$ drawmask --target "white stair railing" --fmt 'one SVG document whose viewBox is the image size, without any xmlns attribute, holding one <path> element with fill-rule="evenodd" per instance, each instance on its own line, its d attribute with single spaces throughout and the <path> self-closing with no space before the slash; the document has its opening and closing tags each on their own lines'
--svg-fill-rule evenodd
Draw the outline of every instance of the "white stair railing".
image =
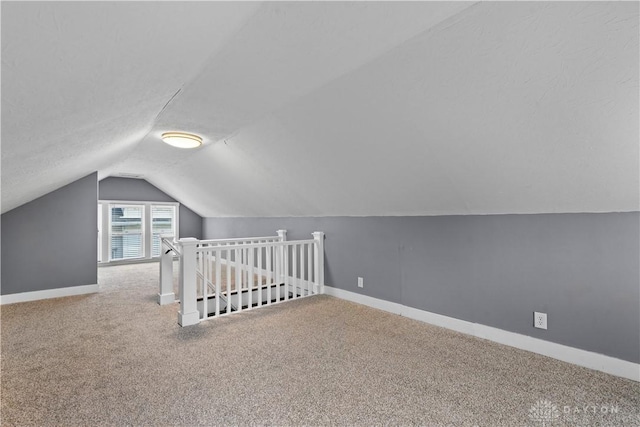
<svg viewBox="0 0 640 427">
<path fill-rule="evenodd" d="M 180 244 L 173 235 L 161 235 L 161 242 L 160 273 L 158 300 L 159 305 L 165 305 L 179 302 L 179 293 L 177 300 L 175 295 L 173 286 L 174 264 L 174 257 L 181 257 Z M 277 236 L 256 237 L 208 240 L 198 240 L 198 246 L 203 247 L 212 247 L 221 245 L 236 244 L 240 243 L 245 244 L 261 242 L 272 242 L 286 240 L 286 230 L 279 230 Z M 197 279 L 204 280 L 200 273 Z"/>
<path fill-rule="evenodd" d="M 171 292 L 167 292 L 166 276 L 174 272 L 169 271 L 168 251 L 179 254 L 180 260 L 180 277 L 179 284 L 180 308 L 177 322 L 182 326 L 197 324 L 202 320 L 304 297 L 324 293 L 324 232 L 314 232 L 311 240 L 286 241 L 286 230 L 279 230 L 277 236 L 234 239 L 200 240 L 188 238 L 175 242 L 171 239 L 163 239 L 163 257 L 161 261 L 160 291 L 159 302 L 165 304 L 175 301 L 171 282 Z"/>
<path fill-rule="evenodd" d="M 174 239 L 174 236 L 165 235 L 161 237 L 161 251 L 158 302 L 161 305 L 167 305 L 175 302 L 175 295 L 173 287 L 173 266 L 174 256 L 181 256 L 177 243 Z"/>
</svg>

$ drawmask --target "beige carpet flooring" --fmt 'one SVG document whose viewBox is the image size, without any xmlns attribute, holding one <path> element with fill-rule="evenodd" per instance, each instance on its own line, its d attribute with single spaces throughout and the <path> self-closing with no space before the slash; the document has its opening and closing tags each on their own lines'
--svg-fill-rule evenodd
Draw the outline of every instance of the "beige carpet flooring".
<svg viewBox="0 0 640 427">
<path fill-rule="evenodd" d="M 640 384 L 450 331 L 327 296 L 316 296 L 208 321 L 182 329 L 176 324 L 177 305 L 159 307 L 156 303 L 158 264 L 141 264 L 99 268 L 99 294 L 1 306 L 1 422 L 3 426 L 58 426 L 139 425 L 157 426 L 236 425 L 334 425 L 515 426 L 640 426 Z"/>
</svg>

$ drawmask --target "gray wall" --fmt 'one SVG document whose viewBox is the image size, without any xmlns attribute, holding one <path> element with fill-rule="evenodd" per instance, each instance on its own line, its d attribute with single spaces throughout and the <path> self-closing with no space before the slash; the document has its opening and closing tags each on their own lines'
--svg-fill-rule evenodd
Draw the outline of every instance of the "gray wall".
<svg viewBox="0 0 640 427">
<path fill-rule="evenodd" d="M 1 259 L 2 263 L 1 276 L 1 295 L 85 285 L 97 284 L 97 173 L 93 173 L 59 189 L 1 215 Z"/>
<path fill-rule="evenodd" d="M 145 180 L 141 179 L 136 179 L 116 177 L 109 177 L 99 181 L 99 200 L 137 201 L 168 202 L 179 202 Z M 179 237 L 194 237 L 200 239 L 202 238 L 202 218 L 190 209 L 181 203 L 179 210 Z"/>
<path fill-rule="evenodd" d="M 325 231 L 325 280 L 328 285 L 421 309 L 635 362 L 640 362 L 640 213 L 400 217 L 254 218 L 206 218 L 203 222 L 204 238 L 274 235 L 278 228 L 288 229 L 288 239 L 307 239 L 313 231 Z M 532 328 L 533 310 L 548 313 L 548 331 Z M 357 288 L 357 276 L 364 277 L 364 289 Z"/>
</svg>

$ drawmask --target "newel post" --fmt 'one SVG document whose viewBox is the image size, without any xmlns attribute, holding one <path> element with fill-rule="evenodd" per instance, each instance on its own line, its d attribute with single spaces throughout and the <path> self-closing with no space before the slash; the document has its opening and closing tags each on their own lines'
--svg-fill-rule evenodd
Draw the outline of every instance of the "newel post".
<svg viewBox="0 0 640 427">
<path fill-rule="evenodd" d="M 324 236 L 325 236 L 324 232 L 314 232 L 312 233 L 315 243 L 314 273 L 314 280 L 315 278 L 314 286 L 316 293 L 323 294 L 324 292 Z"/>
<path fill-rule="evenodd" d="M 159 286 L 158 301 L 159 305 L 167 305 L 175 302 L 175 295 L 173 291 L 173 256 L 174 258 L 173 250 L 168 247 L 164 243 L 164 239 L 171 239 L 173 242 L 173 236 L 169 235 L 161 235 L 161 242 L 160 276 Z"/>
<path fill-rule="evenodd" d="M 179 240 L 181 246 L 180 269 L 180 309 L 178 315 L 178 323 L 182 326 L 194 325 L 199 323 L 200 317 L 197 308 L 196 271 L 196 248 L 199 240 L 194 238 L 184 238 Z"/>
</svg>

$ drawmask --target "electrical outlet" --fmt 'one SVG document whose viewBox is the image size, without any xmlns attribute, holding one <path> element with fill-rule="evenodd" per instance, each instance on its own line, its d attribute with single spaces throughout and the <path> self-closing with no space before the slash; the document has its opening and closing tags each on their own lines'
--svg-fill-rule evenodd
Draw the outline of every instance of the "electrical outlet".
<svg viewBox="0 0 640 427">
<path fill-rule="evenodd" d="M 358 282 L 357 286 L 360 288 L 363 288 L 364 284 L 363 286 L 363 279 L 362 277 L 358 277 Z"/>
<path fill-rule="evenodd" d="M 547 328 L 547 314 L 545 313 L 538 312 L 534 312 L 534 327 L 537 328 L 546 330 Z"/>
</svg>

